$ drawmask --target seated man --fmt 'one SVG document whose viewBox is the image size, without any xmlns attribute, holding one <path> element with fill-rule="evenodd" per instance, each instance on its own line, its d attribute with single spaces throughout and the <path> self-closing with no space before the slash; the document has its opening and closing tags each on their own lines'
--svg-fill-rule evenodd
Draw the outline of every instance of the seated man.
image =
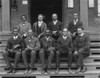
<svg viewBox="0 0 100 78">
<path fill-rule="evenodd" d="M 18 29 L 16 28 L 14 29 L 13 30 L 13 36 L 7 41 L 7 45 L 6 50 L 7 51 L 3 52 L 3 55 L 7 65 L 7 69 L 9 69 L 8 73 L 13 73 L 11 72 L 15 73 L 16 72 L 15 69 L 17 66 L 18 62 L 20 58 L 21 50 L 24 49 L 23 39 L 19 36 L 18 35 Z M 9 58 L 10 57 L 14 57 L 15 58 L 14 61 L 14 66 L 12 66 L 10 61 Z"/>
<path fill-rule="evenodd" d="M 28 72 L 28 68 L 30 67 L 30 69 L 29 73 L 32 73 L 34 66 L 36 56 L 36 52 L 40 49 L 40 44 L 38 39 L 34 36 L 33 37 L 33 33 L 32 30 L 28 30 L 28 36 L 26 37 L 24 41 L 25 41 L 26 45 L 26 49 L 24 51 L 23 49 L 22 55 L 22 59 L 23 57 L 24 64 L 26 68 L 25 74 L 26 73 Z M 29 66 L 28 65 L 27 58 L 27 54 L 30 54 L 31 58 L 30 56 L 30 66 Z"/>
<path fill-rule="evenodd" d="M 75 40 L 74 44 L 75 48 L 74 56 L 76 63 L 78 67 L 77 73 L 83 71 L 87 70 L 86 69 L 86 68 L 83 63 L 83 58 L 87 57 L 88 55 L 89 57 L 90 51 L 90 43 L 89 36 L 87 35 L 83 32 L 83 28 L 79 28 L 77 29 L 78 35 Z"/>
<path fill-rule="evenodd" d="M 65 55 L 68 57 L 68 70 L 71 74 L 72 73 L 71 69 L 72 59 L 72 49 L 73 45 L 72 44 L 72 40 L 71 36 L 69 36 L 67 28 L 64 28 L 62 34 L 62 36 L 58 38 L 58 49 L 56 51 L 56 61 L 57 69 L 56 73 L 58 73 L 59 69 L 60 61 L 60 56 Z"/>
<path fill-rule="evenodd" d="M 54 43 L 54 39 L 50 36 L 50 30 L 47 29 L 45 32 L 45 33 L 44 37 L 40 39 L 41 47 L 39 54 L 41 62 L 42 62 L 43 69 L 42 73 L 45 73 L 46 71 L 49 73 L 50 73 L 51 63 L 53 59 L 54 55 L 54 52 L 55 48 L 53 47 Z M 47 61 L 46 59 L 47 57 Z M 48 71 L 47 70 L 48 68 Z"/>
</svg>

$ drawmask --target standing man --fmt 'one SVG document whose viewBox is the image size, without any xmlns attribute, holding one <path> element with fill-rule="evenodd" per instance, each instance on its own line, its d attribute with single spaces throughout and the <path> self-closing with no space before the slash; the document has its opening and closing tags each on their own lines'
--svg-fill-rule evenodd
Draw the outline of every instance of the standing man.
<svg viewBox="0 0 100 78">
<path fill-rule="evenodd" d="M 8 73 L 13 73 L 11 72 L 15 73 L 16 72 L 15 68 L 16 69 L 18 62 L 20 59 L 21 52 L 24 48 L 23 40 L 18 34 L 18 29 L 16 28 L 14 29 L 13 30 L 13 36 L 7 41 L 7 45 L 6 50 L 7 51 L 3 52 L 3 55 L 7 65 L 7 69 L 9 69 Z M 9 58 L 9 57 L 13 57 L 14 59 L 14 66 L 12 66 L 10 61 Z"/>
<path fill-rule="evenodd" d="M 83 28 L 79 28 L 77 29 L 78 35 L 75 40 L 75 44 L 74 42 L 75 48 L 74 57 L 78 68 L 76 72 L 78 73 L 79 72 L 87 70 L 86 69 L 86 68 L 83 63 L 83 60 L 84 58 L 89 56 L 90 52 L 90 40 L 88 35 L 87 35 L 83 32 Z"/>
<path fill-rule="evenodd" d="M 60 56 L 65 55 L 67 58 L 68 56 L 68 70 L 71 74 L 72 73 L 71 69 L 72 59 L 72 49 L 73 47 L 72 42 L 72 38 L 68 35 L 68 31 L 67 28 L 64 28 L 62 34 L 62 36 L 58 38 L 58 44 L 59 46 L 57 51 L 56 52 L 56 61 L 57 69 L 56 73 L 58 73 L 60 64 Z"/>
<path fill-rule="evenodd" d="M 40 39 L 41 47 L 41 49 L 39 53 L 40 59 L 42 63 L 43 69 L 42 73 L 45 73 L 47 71 L 49 73 L 50 72 L 51 64 L 52 60 L 53 60 L 55 48 L 53 47 L 54 45 L 54 40 L 50 35 L 50 30 L 47 29 L 45 32 L 45 36 L 44 37 Z M 46 70 L 48 69 L 48 71 Z M 47 60 L 46 61 L 46 59 L 47 59 Z"/>
<path fill-rule="evenodd" d="M 28 71 L 28 66 L 30 69 L 29 73 L 32 73 L 33 70 L 36 57 L 36 52 L 39 51 L 40 47 L 40 44 L 38 39 L 34 36 L 33 37 L 33 33 L 32 30 L 28 30 L 28 36 L 25 38 L 26 48 L 22 53 L 22 55 L 25 67 L 26 67 L 26 69 L 25 73 L 29 72 Z M 30 59 L 29 57 L 30 61 L 30 65 L 28 65 L 27 59 L 27 55 L 30 54 Z"/>
<path fill-rule="evenodd" d="M 71 31 L 69 32 L 73 35 L 71 36 L 76 36 L 76 32 L 78 27 L 82 27 L 82 22 L 79 20 L 78 15 L 79 14 L 75 13 L 73 15 L 73 20 L 69 22 L 68 27 L 68 31 Z M 73 38 L 74 40 L 74 37 Z"/>
<path fill-rule="evenodd" d="M 52 33 L 52 37 L 57 40 L 59 37 L 61 31 L 63 27 L 62 28 L 62 24 L 58 19 L 58 15 L 55 13 L 53 13 L 52 16 L 52 20 L 48 25 L 48 27 Z"/>
<path fill-rule="evenodd" d="M 35 36 L 39 38 L 41 38 L 44 34 L 44 33 L 47 28 L 47 24 L 43 21 L 43 17 L 44 18 L 42 14 L 39 14 L 38 17 L 38 21 L 33 24 L 33 33 L 35 33 Z"/>
<path fill-rule="evenodd" d="M 21 18 L 22 22 L 18 25 L 18 27 L 20 34 L 24 39 L 27 35 L 28 30 L 32 29 L 31 28 L 31 24 L 27 22 L 27 17 L 24 15 L 22 15 Z"/>
</svg>

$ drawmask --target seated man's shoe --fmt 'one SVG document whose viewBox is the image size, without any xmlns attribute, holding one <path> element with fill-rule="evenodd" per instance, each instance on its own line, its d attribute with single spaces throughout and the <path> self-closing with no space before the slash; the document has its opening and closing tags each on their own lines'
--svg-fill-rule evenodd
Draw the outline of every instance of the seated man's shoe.
<svg viewBox="0 0 100 78">
<path fill-rule="evenodd" d="M 31 69 L 30 68 L 29 73 L 32 73 L 33 71 L 33 69 Z"/>
<path fill-rule="evenodd" d="M 41 74 L 44 74 L 46 72 L 46 68 L 43 68 L 41 72 Z"/>
<path fill-rule="evenodd" d="M 72 73 L 74 72 L 70 69 L 72 68 L 68 68 L 68 72 L 71 73 Z"/>
<path fill-rule="evenodd" d="M 13 68 L 9 68 L 8 72 L 6 73 L 12 73 L 13 72 Z"/>
<path fill-rule="evenodd" d="M 12 73 L 16 73 L 16 69 L 13 69 Z"/>
<path fill-rule="evenodd" d="M 87 71 L 87 67 L 85 66 L 83 66 L 81 72 L 86 72 Z"/>
<path fill-rule="evenodd" d="M 59 69 L 58 67 L 55 73 L 58 74 L 59 70 Z"/>
<path fill-rule="evenodd" d="M 48 75 L 49 73 L 50 75 L 51 70 L 49 67 L 47 70 Z"/>
<path fill-rule="evenodd" d="M 28 69 L 27 68 L 24 72 L 25 74 L 28 73 Z"/>
<path fill-rule="evenodd" d="M 81 72 L 82 68 L 81 70 L 81 67 L 78 67 L 77 71 L 74 73 L 78 73 Z"/>
</svg>

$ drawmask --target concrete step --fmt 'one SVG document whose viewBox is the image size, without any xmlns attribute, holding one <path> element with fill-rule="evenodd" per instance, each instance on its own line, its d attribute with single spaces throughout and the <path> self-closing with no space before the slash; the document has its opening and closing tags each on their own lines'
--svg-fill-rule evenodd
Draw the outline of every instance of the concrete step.
<svg viewBox="0 0 100 78">
<path fill-rule="evenodd" d="M 91 78 L 99 78 L 97 77 L 100 75 L 99 71 L 100 73 L 100 70 L 90 71 L 89 71 L 82 73 L 75 74 L 71 74 L 66 70 L 60 70 L 58 74 L 55 74 L 55 70 L 53 70 L 49 73 L 51 74 L 44 73 L 46 74 L 42 74 L 40 73 L 42 72 L 37 70 L 30 74 L 25 74 L 23 70 L 19 71 L 18 71 L 14 74 L 7 74 L 7 71 L 0 71 L 0 76 L 5 77 L 26 77 L 24 78 L 28 77 L 32 77 L 36 76 L 36 78 L 46 78 L 50 78 L 50 76 L 55 76 L 61 78 L 59 77 L 63 78 L 61 77 L 67 77 L 65 78 L 69 77 L 73 77 L 71 78 L 79 76 L 78 77 L 78 78 L 84 76 L 82 77 L 87 76 L 89 75 L 94 77 Z M 86 78 L 90 78 L 91 77 L 84 77 Z M 38 76 L 39 76 L 40 77 L 38 77 Z"/>
<path fill-rule="evenodd" d="M 98 63 L 99 62 L 95 63 L 84 63 L 86 66 L 88 70 L 100 70 L 100 62 Z M 65 63 L 61 62 L 60 65 L 60 69 L 64 69 L 68 68 L 67 63 Z M 39 68 L 42 69 L 42 64 L 36 64 L 35 63 L 34 68 L 38 68 L 37 69 Z M 53 63 L 50 65 L 52 66 L 50 67 L 55 69 L 56 68 L 56 64 L 54 63 Z M 0 68 L 4 68 L 8 65 L 5 64 L 0 64 Z M 23 64 L 21 64 L 19 65 L 18 66 L 19 69 L 25 68 Z M 73 62 L 72 67 L 72 69 L 76 69 L 77 67 Z"/>
</svg>

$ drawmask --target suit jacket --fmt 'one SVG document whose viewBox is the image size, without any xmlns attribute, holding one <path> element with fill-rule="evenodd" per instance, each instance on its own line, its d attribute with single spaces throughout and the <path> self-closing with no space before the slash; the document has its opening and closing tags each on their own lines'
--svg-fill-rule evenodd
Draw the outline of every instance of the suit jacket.
<svg viewBox="0 0 100 78">
<path fill-rule="evenodd" d="M 41 35 L 42 36 L 47 28 L 47 25 L 44 21 L 42 24 L 39 31 L 37 30 L 39 29 L 38 26 L 38 22 L 35 22 L 33 25 L 33 32 L 35 36 Z"/>
<path fill-rule="evenodd" d="M 30 37 L 28 35 L 25 39 L 26 47 L 28 46 L 31 47 L 31 48 L 36 50 L 36 51 L 40 49 L 40 44 L 39 40 L 35 37 L 34 36 Z"/>
<path fill-rule="evenodd" d="M 15 40 L 12 36 L 9 40 L 8 38 L 6 49 L 7 52 L 9 49 L 17 50 L 22 49 L 23 51 L 24 47 L 25 49 L 23 40 L 19 35 L 18 38 Z M 15 46 L 17 46 L 18 44 L 19 46 L 15 48 Z"/>
<path fill-rule="evenodd" d="M 73 20 L 71 21 L 70 21 L 68 25 L 68 29 L 72 34 L 77 31 L 78 26 L 79 27 L 82 27 L 82 23 L 79 19 L 76 24 L 75 26 L 74 24 L 74 20 Z"/>
<path fill-rule="evenodd" d="M 62 53 L 66 53 L 72 51 L 73 47 L 72 40 L 72 38 L 68 36 L 67 36 L 66 40 L 65 38 L 64 40 L 62 36 L 58 38 L 58 44 L 59 46 L 58 50 Z"/>
<path fill-rule="evenodd" d="M 26 21 L 24 25 L 22 24 L 24 23 L 20 23 L 18 27 L 19 30 L 21 35 L 22 35 L 28 32 L 28 30 L 32 29 L 31 28 L 31 24 Z"/>
<path fill-rule="evenodd" d="M 84 36 L 77 36 L 74 43 L 75 49 L 75 50 L 79 51 L 77 50 L 90 50 L 90 40 L 88 35 L 86 34 L 82 35 Z"/>
<path fill-rule="evenodd" d="M 44 37 L 40 39 L 41 48 L 45 50 L 45 51 L 49 50 L 50 51 L 54 51 L 55 47 L 54 49 L 54 40 L 51 36 L 47 42 L 47 40 L 45 36 Z"/>
<path fill-rule="evenodd" d="M 62 28 L 62 23 L 60 21 L 56 21 L 58 22 L 54 25 L 53 21 L 48 24 L 48 28 L 52 31 L 61 31 L 63 27 Z"/>
</svg>

